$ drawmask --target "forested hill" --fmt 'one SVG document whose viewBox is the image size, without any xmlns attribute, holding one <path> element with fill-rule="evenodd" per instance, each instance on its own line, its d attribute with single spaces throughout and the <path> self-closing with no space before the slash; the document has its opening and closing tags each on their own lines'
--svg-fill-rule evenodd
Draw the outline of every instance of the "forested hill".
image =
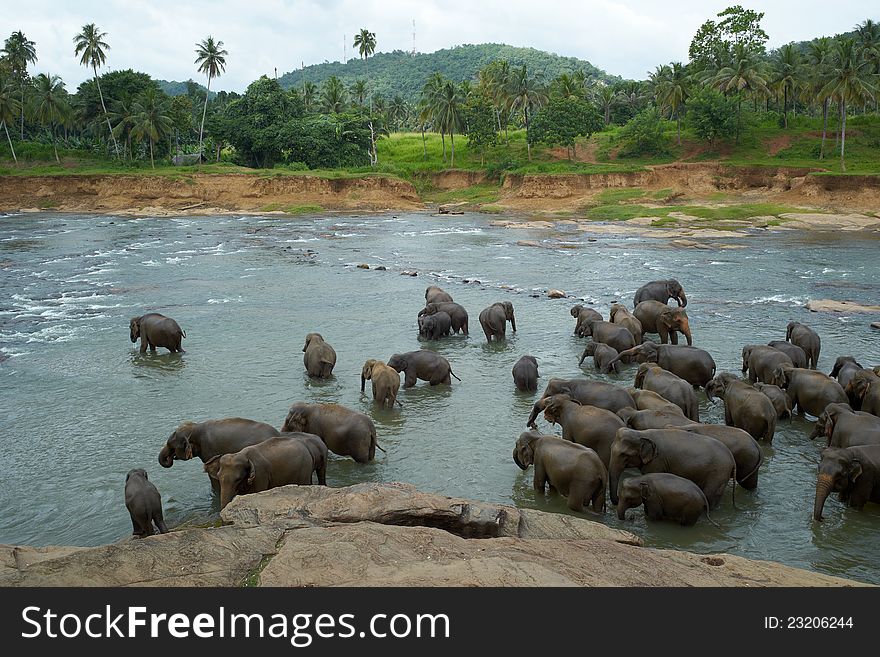
<svg viewBox="0 0 880 657">
<path fill-rule="evenodd" d="M 190 87 L 197 89 L 201 92 L 202 97 L 207 88 L 202 84 L 196 83 L 191 80 L 185 82 L 177 81 L 156 80 L 157 83 L 161 90 L 170 96 L 187 95 L 191 91 Z M 212 90 L 209 97 L 213 98 L 216 96 L 216 92 Z"/>
<path fill-rule="evenodd" d="M 523 48 L 500 44 L 481 44 L 477 45 L 463 45 L 430 53 L 412 55 L 407 52 L 397 50 L 390 53 L 375 53 L 366 63 L 361 59 L 351 59 L 347 63 L 335 62 L 306 66 L 304 70 L 295 70 L 280 76 L 279 81 L 283 88 L 300 87 L 305 80 L 318 84 L 334 75 L 340 78 L 348 89 L 358 79 L 368 79 L 372 92 L 390 98 L 397 94 L 410 101 L 415 101 L 428 77 L 437 71 L 454 82 L 474 78 L 479 70 L 494 60 L 507 60 L 513 68 L 527 64 L 530 74 L 540 73 L 548 81 L 561 74 L 583 70 L 588 77 L 612 82 L 620 79 L 604 72 L 586 61 L 571 57 L 565 57 L 532 48 Z"/>
</svg>

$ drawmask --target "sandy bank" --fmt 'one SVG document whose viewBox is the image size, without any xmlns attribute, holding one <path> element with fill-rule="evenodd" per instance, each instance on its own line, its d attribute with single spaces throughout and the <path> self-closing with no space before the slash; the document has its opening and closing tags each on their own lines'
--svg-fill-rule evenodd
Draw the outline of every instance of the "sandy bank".
<svg viewBox="0 0 880 657">
<path fill-rule="evenodd" d="M 706 555 L 642 547 L 639 537 L 585 519 L 422 493 L 407 484 L 361 484 L 345 488 L 288 486 L 237 498 L 222 512 L 223 527 L 189 529 L 92 548 L 51 547 L 43 548 L 0 546 L 0 586 L 239 586 L 243 584 L 269 586 L 860 586 L 855 582 L 764 561 L 755 561 L 727 554 Z"/>
</svg>

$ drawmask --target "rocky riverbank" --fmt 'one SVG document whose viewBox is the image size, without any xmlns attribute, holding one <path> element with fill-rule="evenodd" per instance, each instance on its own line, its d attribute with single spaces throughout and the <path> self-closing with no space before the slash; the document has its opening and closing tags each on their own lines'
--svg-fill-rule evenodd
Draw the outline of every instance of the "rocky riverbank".
<svg viewBox="0 0 880 657">
<path fill-rule="evenodd" d="M 772 563 L 723 554 L 706 555 L 644 547 L 637 536 L 581 518 L 422 493 L 409 484 L 360 484 L 344 488 L 288 486 L 237 498 L 222 512 L 223 527 L 181 529 L 140 540 L 132 539 L 93 548 L 0 546 L 0 586 L 719 586 L 857 586 L 861 583 Z"/>
</svg>

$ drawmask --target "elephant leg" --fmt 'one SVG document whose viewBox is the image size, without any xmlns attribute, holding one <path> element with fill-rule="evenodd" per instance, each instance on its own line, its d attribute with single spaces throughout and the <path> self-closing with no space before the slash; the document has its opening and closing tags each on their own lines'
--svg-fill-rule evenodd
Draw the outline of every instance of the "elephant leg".
<svg viewBox="0 0 880 657">
<path fill-rule="evenodd" d="M 155 353 L 157 349 L 155 344 L 154 344 L 151 342 L 150 341 L 149 348 L 152 353 Z"/>
<path fill-rule="evenodd" d="M 535 462 L 534 467 L 534 471 L 533 486 L 534 490 L 543 494 L 547 480 L 546 473 L 542 463 L 538 462 Z"/>
<path fill-rule="evenodd" d="M 137 536 L 141 535 L 140 534 L 140 526 L 134 517 L 132 515 L 131 519 L 133 527 L 133 530 L 132 535 Z"/>
<path fill-rule="evenodd" d="M 405 377 L 404 388 L 410 388 L 415 386 L 417 381 L 416 373 L 414 368 L 408 368 L 405 372 Z"/>
<path fill-rule="evenodd" d="M 209 477 L 209 480 L 211 484 L 213 492 L 217 494 L 218 495 L 220 495 L 220 485 L 219 481 L 213 478 Z"/>
<path fill-rule="evenodd" d="M 592 509 L 596 514 L 604 513 L 606 509 L 606 502 L 605 498 L 606 494 L 605 487 L 601 481 L 599 481 L 593 493 L 592 500 Z"/>
<path fill-rule="evenodd" d="M 567 500 L 567 504 L 568 508 L 574 511 L 584 513 L 590 510 L 585 506 L 585 502 L 591 497 L 587 486 L 585 482 L 575 481 L 569 485 L 569 494 Z"/>
<path fill-rule="evenodd" d="M 662 327 L 658 327 L 658 333 L 661 340 L 661 344 L 667 344 L 669 339 L 669 335 L 666 329 Z"/>
<path fill-rule="evenodd" d="M 146 338 L 142 336 L 141 339 L 140 349 L 139 350 L 141 354 L 145 354 L 147 350 L 148 344 Z"/>
<path fill-rule="evenodd" d="M 326 459 L 322 459 L 322 461 L 316 471 L 318 482 L 319 485 L 326 486 Z"/>
<path fill-rule="evenodd" d="M 160 508 L 155 512 L 153 516 L 153 520 L 160 534 L 164 534 L 169 532 L 165 524 L 162 509 Z"/>
<path fill-rule="evenodd" d="M 673 345 L 677 345 L 678 343 L 678 332 L 675 330 L 671 330 L 669 334 L 670 343 Z"/>
<path fill-rule="evenodd" d="M 468 335 L 469 334 L 468 329 L 468 321 L 466 318 L 462 326 L 462 330 L 464 335 Z"/>
<path fill-rule="evenodd" d="M 483 328 L 484 332 L 487 340 L 487 342 L 491 343 L 492 339 L 492 333 L 488 328 L 484 327 Z"/>
<path fill-rule="evenodd" d="M 728 426 L 735 426 L 731 411 L 725 403 L 725 424 Z"/>
</svg>

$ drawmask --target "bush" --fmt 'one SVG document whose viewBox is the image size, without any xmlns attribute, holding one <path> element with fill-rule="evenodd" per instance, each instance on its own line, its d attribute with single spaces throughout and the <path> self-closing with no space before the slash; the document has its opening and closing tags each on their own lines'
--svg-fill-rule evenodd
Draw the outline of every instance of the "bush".
<svg viewBox="0 0 880 657">
<path fill-rule="evenodd" d="M 686 105 L 687 109 L 687 123 L 698 137 L 707 141 L 711 148 L 717 139 L 728 139 L 736 134 L 737 124 L 737 104 L 735 99 L 729 98 L 712 89 L 703 88 L 689 98 Z"/>
<path fill-rule="evenodd" d="M 665 135 L 663 122 L 656 109 L 652 108 L 643 111 L 638 114 L 620 130 L 619 142 L 621 146 L 619 157 L 629 157 L 649 155 L 658 156 L 668 154 L 667 139 Z"/>
</svg>

